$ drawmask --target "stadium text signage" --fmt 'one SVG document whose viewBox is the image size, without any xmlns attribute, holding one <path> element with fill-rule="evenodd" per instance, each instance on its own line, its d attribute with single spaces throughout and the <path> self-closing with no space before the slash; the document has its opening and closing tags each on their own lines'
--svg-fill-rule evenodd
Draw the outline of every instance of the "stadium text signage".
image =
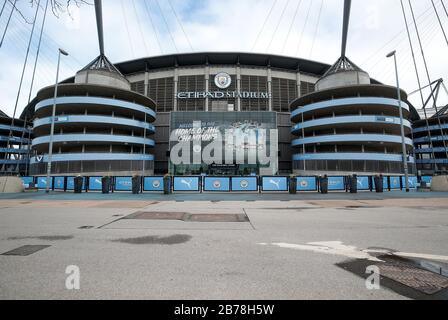
<svg viewBox="0 0 448 320">
<path fill-rule="evenodd" d="M 248 92 L 228 91 L 224 92 L 220 91 L 207 92 L 206 91 L 202 92 L 180 92 L 175 96 L 179 99 L 203 99 L 207 98 L 214 99 L 239 98 L 244 99 L 267 99 L 271 98 L 271 94 L 267 92 Z"/>
</svg>

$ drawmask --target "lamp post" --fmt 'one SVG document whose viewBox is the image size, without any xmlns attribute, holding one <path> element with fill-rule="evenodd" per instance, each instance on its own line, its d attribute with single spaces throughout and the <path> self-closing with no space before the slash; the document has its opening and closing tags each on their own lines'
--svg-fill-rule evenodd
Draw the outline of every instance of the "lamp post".
<svg viewBox="0 0 448 320">
<path fill-rule="evenodd" d="M 401 94 L 399 82 L 398 68 L 397 64 L 396 51 L 394 50 L 386 56 L 387 58 L 394 57 L 395 71 L 396 75 L 397 89 L 397 95 L 399 111 L 400 119 L 401 135 L 402 145 L 402 149 L 403 165 L 405 176 L 405 182 L 406 192 L 410 192 L 409 185 L 409 176 L 408 169 L 407 154 L 405 141 L 404 126 L 403 113 L 402 109 Z"/>
<path fill-rule="evenodd" d="M 47 166 L 46 189 L 46 193 L 49 193 L 50 189 L 50 179 L 52 163 L 53 145 L 53 139 L 55 122 L 56 108 L 56 101 L 58 88 L 59 70 L 60 66 L 61 54 L 65 56 L 69 56 L 67 52 L 60 48 L 59 48 L 57 68 L 56 76 L 56 80 L 54 94 L 51 123 L 49 149 Z"/>
</svg>

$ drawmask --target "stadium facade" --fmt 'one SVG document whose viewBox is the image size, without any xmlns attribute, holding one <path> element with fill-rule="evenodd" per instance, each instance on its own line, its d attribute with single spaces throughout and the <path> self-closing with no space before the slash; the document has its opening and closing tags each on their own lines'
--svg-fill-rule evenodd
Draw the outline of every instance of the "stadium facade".
<svg viewBox="0 0 448 320">
<path fill-rule="evenodd" d="M 242 53 L 189 53 L 146 58 L 111 65 L 105 57 L 99 57 L 76 75 L 59 85 L 54 142 L 52 175 L 105 175 L 120 176 L 136 174 L 158 174 L 194 175 L 202 173 L 215 174 L 288 174 L 297 173 L 310 175 L 339 173 L 350 174 L 402 174 L 400 142 L 396 88 L 381 85 L 361 70 L 345 70 L 344 76 L 329 65 L 307 60 L 273 55 Z M 202 131 L 236 126 L 278 129 L 278 154 L 274 171 L 265 171 L 261 165 L 249 166 L 221 166 L 207 165 L 175 167 L 170 160 L 173 145 L 170 138 L 174 130 L 193 128 L 199 122 Z M 34 119 L 33 155 L 30 175 L 44 175 L 47 159 L 53 87 L 41 90 L 21 116 Z M 414 164 L 410 120 L 418 120 L 418 115 L 403 93 L 403 106 L 410 164 Z M 347 81 L 353 74 L 357 75 L 354 81 Z"/>
</svg>

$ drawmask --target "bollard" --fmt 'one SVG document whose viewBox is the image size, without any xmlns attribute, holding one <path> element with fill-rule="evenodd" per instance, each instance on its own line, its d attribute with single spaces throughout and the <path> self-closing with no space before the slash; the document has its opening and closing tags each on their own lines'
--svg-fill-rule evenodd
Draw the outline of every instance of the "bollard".
<svg viewBox="0 0 448 320">
<path fill-rule="evenodd" d="M 383 181 L 383 177 L 381 175 L 379 176 L 375 176 L 374 179 L 375 189 L 377 193 L 383 193 L 384 189 Z"/>
<path fill-rule="evenodd" d="M 111 178 L 109 177 L 102 177 L 102 193 L 104 194 L 108 194 L 110 192 L 111 186 Z"/>
<path fill-rule="evenodd" d="M 290 177 L 289 184 L 289 193 L 292 194 L 297 194 L 297 177 Z"/>
<path fill-rule="evenodd" d="M 169 175 L 165 175 L 163 179 L 164 183 L 164 194 L 167 195 L 171 194 L 171 177 Z"/>
<path fill-rule="evenodd" d="M 352 175 L 354 176 L 349 177 L 349 181 L 350 193 L 354 193 L 353 194 L 358 192 L 358 188 L 357 181 L 358 183 L 357 175 Z"/>
<path fill-rule="evenodd" d="M 320 192 L 323 194 L 328 194 L 328 178 L 326 174 L 323 178 L 321 177 L 319 178 L 320 184 Z"/>
<path fill-rule="evenodd" d="M 141 190 L 141 177 L 137 175 L 136 175 L 132 177 L 132 193 L 135 194 L 139 194 Z"/>
<path fill-rule="evenodd" d="M 78 194 L 82 192 L 83 178 L 80 176 L 78 176 L 74 178 L 74 193 L 76 193 Z"/>
</svg>

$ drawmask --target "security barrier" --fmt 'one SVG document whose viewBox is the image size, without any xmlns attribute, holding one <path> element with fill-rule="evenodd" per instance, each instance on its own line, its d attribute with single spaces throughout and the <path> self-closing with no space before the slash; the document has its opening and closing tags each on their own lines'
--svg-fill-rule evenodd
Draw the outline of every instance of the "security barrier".
<svg viewBox="0 0 448 320">
<path fill-rule="evenodd" d="M 132 177 L 116 177 L 113 189 L 115 191 L 132 191 Z"/>
<path fill-rule="evenodd" d="M 341 177 L 328 177 L 328 190 L 331 191 L 342 191 L 346 190 L 346 188 L 345 177 L 339 176 Z"/>
<path fill-rule="evenodd" d="M 270 176 L 264 176 L 260 179 L 262 179 L 261 188 L 262 192 L 288 192 L 289 190 L 289 184 L 288 177 Z"/>
<path fill-rule="evenodd" d="M 123 176 L 121 177 L 107 177 L 109 182 L 107 192 L 131 192 L 135 193 L 146 192 L 164 192 L 166 180 L 171 192 L 225 192 L 230 193 L 253 192 L 284 193 L 290 191 L 291 178 L 283 176 L 237 176 L 233 177 L 215 176 L 182 176 L 166 177 L 158 176 L 141 178 L 137 177 Z M 328 176 L 328 192 L 349 191 L 351 182 L 356 183 L 356 191 L 376 191 L 375 179 L 383 182 L 383 191 L 400 190 L 405 189 L 405 177 L 399 176 L 386 176 L 382 177 L 360 176 L 354 181 L 355 176 Z M 321 189 L 319 178 L 314 176 L 304 177 L 295 177 L 296 183 L 295 188 L 297 192 L 315 192 Z M 50 177 L 50 189 L 57 191 L 74 191 L 74 176 L 64 176 Z M 93 177 L 82 177 L 82 190 L 86 192 L 93 191 L 104 191 L 103 181 L 106 177 L 97 176 Z M 21 177 L 24 187 L 34 183 L 40 190 L 46 189 L 46 177 Z M 409 176 L 409 188 L 416 189 L 419 185 L 419 180 L 430 184 L 433 178 L 429 176 L 418 177 Z"/>
<path fill-rule="evenodd" d="M 163 182 L 164 177 L 160 176 L 161 177 L 145 177 L 143 183 L 143 191 L 154 192 L 163 192 L 164 190 L 164 180 Z"/>
<path fill-rule="evenodd" d="M 182 192 L 197 192 L 201 191 L 200 181 L 201 177 L 195 176 L 176 176 L 174 177 L 173 178 L 173 191 Z"/>
<path fill-rule="evenodd" d="M 207 176 L 202 179 L 204 180 L 203 187 L 204 185 L 203 190 L 207 192 L 230 192 L 230 182 L 231 178 L 229 177 L 213 177 Z"/>
<path fill-rule="evenodd" d="M 297 191 L 301 192 L 310 191 L 317 191 L 318 187 L 317 184 L 317 178 L 315 177 L 297 177 Z"/>
</svg>

